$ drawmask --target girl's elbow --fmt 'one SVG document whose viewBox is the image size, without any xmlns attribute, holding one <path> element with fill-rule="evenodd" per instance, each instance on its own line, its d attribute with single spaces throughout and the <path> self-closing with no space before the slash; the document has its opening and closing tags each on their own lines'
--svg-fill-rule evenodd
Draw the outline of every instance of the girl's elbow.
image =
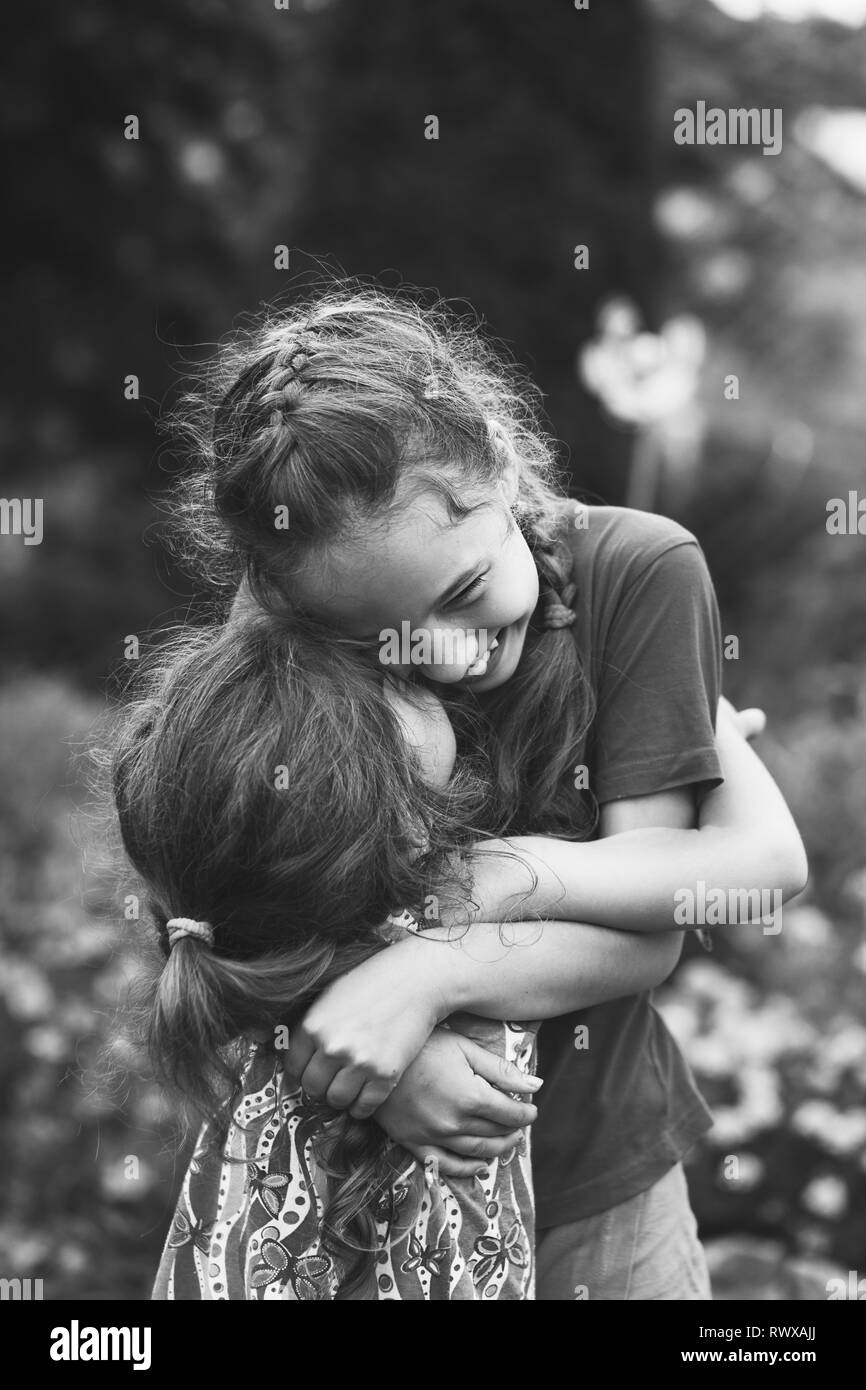
<svg viewBox="0 0 866 1390">
<path fill-rule="evenodd" d="M 784 902 L 802 892 L 808 880 L 809 868 L 805 847 L 798 833 L 794 830 L 789 834 L 779 837 L 768 838 L 764 844 L 752 843 L 750 857 L 752 865 L 750 886 L 755 885 L 781 894 Z"/>
<path fill-rule="evenodd" d="M 809 876 L 809 866 L 806 850 L 798 834 L 794 841 L 786 847 L 780 867 L 780 882 L 785 900 L 795 897 L 805 889 Z"/>
<path fill-rule="evenodd" d="M 647 964 L 646 978 L 643 988 L 653 989 L 663 984 L 673 972 L 679 962 L 684 943 L 684 933 L 680 931 L 665 930 L 647 938 L 647 944 L 650 948 Z"/>
<path fill-rule="evenodd" d="M 783 901 L 787 901 L 802 892 L 808 882 L 809 868 L 805 847 L 797 831 L 766 846 L 762 856 L 760 879 L 761 883 L 774 891 L 781 892 Z"/>
</svg>

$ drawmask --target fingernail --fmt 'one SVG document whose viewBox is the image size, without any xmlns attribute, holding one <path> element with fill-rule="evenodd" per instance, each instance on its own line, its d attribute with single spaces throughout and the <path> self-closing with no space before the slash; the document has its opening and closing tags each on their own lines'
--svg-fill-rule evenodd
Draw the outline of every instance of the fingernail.
<svg viewBox="0 0 866 1390">
<path fill-rule="evenodd" d="M 543 1078 L 536 1076 L 528 1076 L 527 1081 L 533 1088 L 535 1090 L 539 1089 L 544 1083 Z"/>
</svg>

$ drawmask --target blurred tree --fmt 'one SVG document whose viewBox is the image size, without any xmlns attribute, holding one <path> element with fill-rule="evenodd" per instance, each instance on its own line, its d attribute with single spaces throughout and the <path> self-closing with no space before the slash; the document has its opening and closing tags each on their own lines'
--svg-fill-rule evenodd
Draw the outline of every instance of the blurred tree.
<svg viewBox="0 0 866 1390">
<path fill-rule="evenodd" d="M 520 0 L 449 0 L 408 10 L 390 0 L 372 0 L 361 8 L 345 1 L 328 6 L 324 94 L 310 158 L 310 186 L 296 231 L 302 250 L 333 256 L 345 269 L 435 287 L 440 294 L 467 300 L 531 370 L 544 391 L 555 434 L 570 447 L 573 485 L 620 500 L 630 441 L 601 420 L 593 400 L 575 383 L 574 358 L 577 344 L 591 335 L 598 304 L 615 291 L 628 293 L 647 311 L 656 253 L 650 218 L 653 161 L 648 106 L 652 75 L 649 25 L 639 0 L 580 11 L 566 4 L 529 7 Z M 589 269 L 575 269 L 575 247 L 588 247 Z M 436 139 L 427 123 L 437 119 Z"/>
<path fill-rule="evenodd" d="M 169 613 L 190 587 L 142 537 L 155 513 L 146 497 L 167 482 L 152 420 L 175 385 L 176 348 L 214 340 L 243 311 L 292 287 L 297 271 L 329 261 L 351 273 L 415 283 L 467 301 L 532 369 L 546 393 L 555 431 L 571 447 L 576 483 L 616 500 L 626 464 L 628 439 L 608 429 L 573 379 L 574 348 L 590 333 L 596 306 L 612 289 L 627 290 L 644 308 L 653 265 L 650 252 L 647 27 L 637 0 L 583 12 L 563 5 L 534 10 L 514 0 L 454 0 L 410 9 L 393 1 L 293 5 L 289 11 L 232 0 L 155 0 L 146 6 L 88 0 L 69 8 L 38 0 L 13 15 L 14 38 L 0 56 L 3 164 L 12 219 L 3 269 L 12 330 L 6 334 L 0 434 L 7 446 L 4 493 L 45 499 L 45 542 L 39 548 L 6 545 L 0 563 L 0 635 L 23 662 L 63 667 L 97 679 L 128 634 Z M 292 247 L 290 275 L 273 265 L 278 243 Z M 574 269 L 574 247 L 589 246 L 590 270 Z M 424 139 L 426 116 L 440 120 L 439 140 Z M 137 376 L 141 400 L 125 398 L 125 382 Z"/>
<path fill-rule="evenodd" d="M 5 336 L 1 434 L 6 445 L 4 495 L 43 496 L 46 540 L 36 549 L 5 543 L 0 560 L 0 631 L 8 649 L 28 662 L 65 667 L 98 678 L 128 631 L 139 631 L 176 602 L 177 579 L 157 550 L 141 543 L 154 514 L 146 493 L 167 483 L 152 422 L 174 384 L 179 348 L 218 337 L 238 314 L 282 286 L 272 262 L 276 228 L 282 241 L 299 189 L 310 115 L 306 92 L 311 23 L 305 18 L 231 0 L 155 0 L 147 6 L 90 0 L 65 8 L 36 0 L 10 17 L 15 37 L 0 54 L 3 164 L 10 218 L 2 274 L 12 328 Z M 127 378 L 136 377 L 140 399 L 128 399 Z"/>
</svg>

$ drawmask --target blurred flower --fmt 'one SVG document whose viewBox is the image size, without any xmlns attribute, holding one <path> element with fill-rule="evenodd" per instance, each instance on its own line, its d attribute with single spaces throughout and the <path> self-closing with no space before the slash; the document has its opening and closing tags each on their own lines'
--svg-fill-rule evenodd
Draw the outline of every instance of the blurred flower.
<svg viewBox="0 0 866 1390">
<path fill-rule="evenodd" d="M 24 1037 L 25 1046 L 28 1052 L 41 1060 L 52 1062 L 58 1062 L 70 1056 L 70 1046 L 66 1036 L 62 1030 L 55 1026 L 44 1025 L 29 1029 Z"/>
<path fill-rule="evenodd" d="M 801 1203 L 809 1211 L 815 1215 L 829 1219 L 837 1217 L 845 1211 L 848 1205 L 848 1193 L 846 1185 L 843 1180 L 833 1175 L 827 1175 L 813 1179 L 801 1194 Z"/>
<path fill-rule="evenodd" d="M 866 0 L 711 0 L 715 6 L 731 18 L 744 22 L 757 20 L 770 16 L 794 23 L 817 19 L 829 20 L 853 28 L 861 27 L 866 21 Z"/>
<path fill-rule="evenodd" d="M 764 1162 L 758 1155 L 746 1151 L 738 1154 L 726 1156 L 719 1164 L 718 1175 L 721 1182 L 725 1185 L 732 1185 L 739 1191 L 749 1191 L 758 1185 L 763 1178 L 766 1170 Z M 736 1161 L 736 1176 L 728 1176 L 727 1171 L 728 1160 L 733 1157 Z"/>
<path fill-rule="evenodd" d="M 654 210 L 656 224 L 662 233 L 673 238 L 688 240 L 696 238 L 716 229 L 718 209 L 715 201 L 701 191 L 687 187 L 679 187 L 663 191 L 657 199 Z"/>
<path fill-rule="evenodd" d="M 866 193 L 866 111 L 858 109 L 840 110 L 816 106 L 807 109 L 798 116 L 794 125 L 795 138 L 803 147 L 851 184 L 861 193 Z"/>
<path fill-rule="evenodd" d="M 725 1046 L 723 1041 L 716 1033 L 692 1038 L 688 1054 L 691 1065 L 699 1072 L 706 1076 L 713 1077 L 730 1076 L 735 1069 L 736 1059 Z"/>
<path fill-rule="evenodd" d="M 741 1107 L 746 1113 L 750 1122 L 756 1129 L 772 1127 L 780 1121 L 784 1113 L 780 1090 L 779 1079 L 775 1071 L 769 1068 L 747 1067 L 740 1077 L 740 1086 L 742 1097 Z"/>
<path fill-rule="evenodd" d="M 157 1175 L 147 1162 L 139 1160 L 135 1177 L 128 1176 L 126 1159 L 117 1158 L 100 1166 L 99 1179 L 102 1194 L 109 1200 L 123 1202 L 137 1202 L 154 1186 L 158 1179 Z"/>
<path fill-rule="evenodd" d="M 714 1145 L 726 1148 L 753 1138 L 760 1128 L 754 1121 L 754 1117 L 738 1106 L 714 1106 L 713 1111 L 714 1125 L 708 1136 Z"/>
<path fill-rule="evenodd" d="M 682 315 L 670 319 L 657 334 L 641 331 L 639 314 L 634 304 L 623 296 L 607 301 L 599 311 L 597 336 L 578 351 L 576 363 L 577 376 L 615 421 L 636 428 L 625 502 L 630 508 L 653 510 L 663 486 L 670 494 L 668 506 L 680 506 L 692 489 L 703 442 L 705 416 L 696 398 L 706 345 L 703 325 L 694 316 Z"/>
<path fill-rule="evenodd" d="M 169 1119 L 172 1115 L 172 1108 L 164 1094 L 155 1086 L 147 1086 L 135 1100 L 133 1110 L 135 1122 L 146 1128 L 155 1127 Z"/>
<path fill-rule="evenodd" d="M 827 1060 L 841 1069 L 856 1066 L 866 1058 L 866 1028 L 852 1020 L 838 1027 L 825 1038 L 824 1053 Z"/>
<path fill-rule="evenodd" d="M 678 996 L 659 1000 L 658 1006 L 666 1024 L 677 1041 L 684 1050 L 690 1050 L 691 1043 L 699 1031 L 699 1022 L 697 1010 L 692 1002 L 685 998 Z"/>
<path fill-rule="evenodd" d="M 814 1140 L 830 1153 L 841 1156 L 857 1153 L 866 1143 L 866 1110 L 860 1108 L 842 1112 L 824 1100 L 813 1099 L 800 1104 L 791 1117 L 791 1126 L 794 1131 Z"/>
<path fill-rule="evenodd" d="M 677 975 L 677 987 L 698 999 L 712 1003 L 723 1003 L 726 1007 L 741 1010 L 747 1007 L 751 1001 L 751 992 L 745 982 L 733 976 L 718 964 L 702 958 L 697 957 L 685 963 Z"/>
<path fill-rule="evenodd" d="M 743 293 L 751 280 L 752 269 L 749 257 L 743 252 L 732 250 L 719 252 L 706 258 L 696 269 L 697 282 L 703 294 L 717 300 L 732 298 Z"/>
<path fill-rule="evenodd" d="M 665 323 L 658 335 L 639 330 L 639 318 L 635 306 L 624 297 L 606 302 L 598 314 L 598 336 L 585 345 L 578 354 L 579 375 L 588 389 L 598 396 L 611 415 L 625 423 L 646 424 L 676 413 L 694 399 L 705 354 L 705 332 L 699 320 L 691 315 L 676 316 Z"/>
<path fill-rule="evenodd" d="M 4 1228 L 0 1245 L 5 1270 L 14 1270 L 19 1277 L 39 1276 L 39 1269 L 53 1253 L 54 1240 L 48 1233 L 34 1234 L 14 1226 Z"/>
<path fill-rule="evenodd" d="M 784 936 L 788 943 L 797 947 L 807 946 L 826 951 L 833 943 L 835 938 L 833 925 L 828 917 L 816 907 L 807 905 L 798 905 L 790 909 L 786 908 L 784 914 Z"/>
<path fill-rule="evenodd" d="M 58 1265 L 63 1273 L 72 1275 L 79 1274 L 86 1270 L 89 1263 L 88 1255 L 85 1249 L 79 1245 L 66 1242 L 60 1246 L 57 1252 Z"/>
<path fill-rule="evenodd" d="M 211 141 L 198 139 L 185 142 L 178 150 L 177 158 L 183 177 L 191 183 L 202 185 L 214 184 L 224 177 L 226 167 L 224 156 L 219 147 Z"/>
<path fill-rule="evenodd" d="M 776 180 L 771 168 L 767 167 L 768 161 L 756 158 L 744 158 L 736 163 L 729 172 L 725 180 L 729 190 L 744 203 L 754 206 L 766 202 L 776 192 Z"/>
<path fill-rule="evenodd" d="M 55 1007 L 54 992 L 45 975 L 28 961 L 7 957 L 3 962 L 0 974 L 0 988 L 5 998 L 7 1007 L 11 1015 L 21 1020 L 32 1020 L 46 1017 Z"/>
</svg>

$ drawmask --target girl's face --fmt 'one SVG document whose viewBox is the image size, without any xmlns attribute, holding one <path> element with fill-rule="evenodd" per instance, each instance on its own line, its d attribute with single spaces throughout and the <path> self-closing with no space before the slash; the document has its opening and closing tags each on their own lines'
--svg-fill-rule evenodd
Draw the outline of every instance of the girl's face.
<svg viewBox="0 0 866 1390">
<path fill-rule="evenodd" d="M 462 520 L 451 519 L 444 499 L 432 491 L 397 497 L 392 514 L 374 527 L 359 527 L 359 534 L 308 560 L 293 578 L 293 595 L 310 613 L 338 627 L 345 636 L 377 647 L 389 671 L 403 679 L 416 672 L 437 683 L 469 686 L 482 693 L 506 682 L 516 670 L 539 593 L 537 570 L 529 548 L 509 509 L 506 485 L 495 485 L 491 498 Z"/>
</svg>

